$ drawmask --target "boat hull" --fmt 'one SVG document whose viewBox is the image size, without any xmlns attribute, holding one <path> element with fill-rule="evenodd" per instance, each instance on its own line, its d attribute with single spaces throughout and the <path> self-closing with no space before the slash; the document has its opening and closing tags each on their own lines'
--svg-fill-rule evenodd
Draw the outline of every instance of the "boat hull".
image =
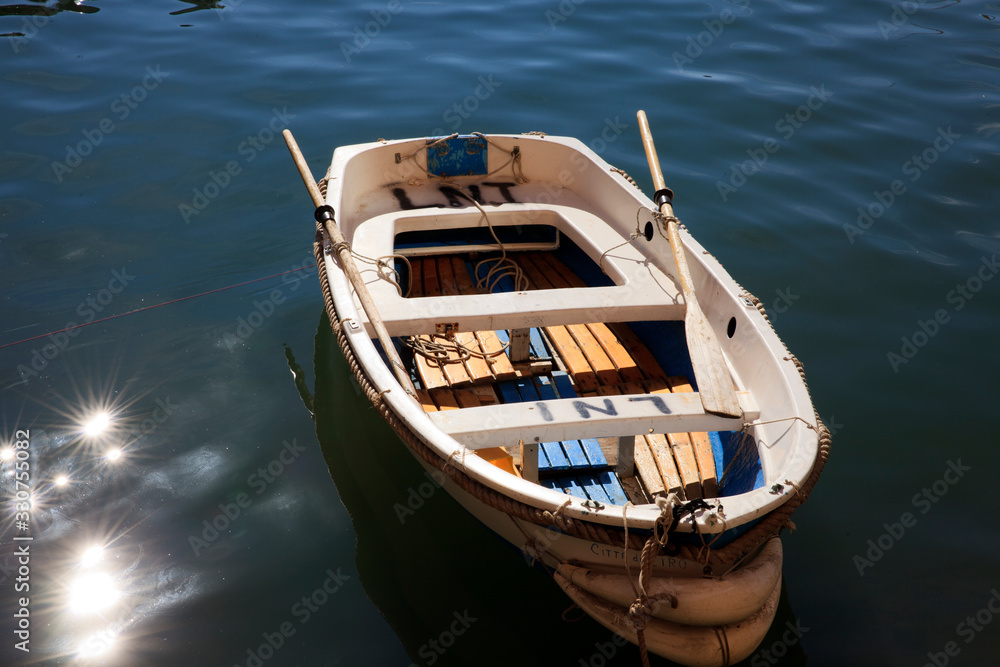
<svg viewBox="0 0 1000 667">
<path fill-rule="evenodd" d="M 433 419 L 397 379 L 371 338 L 369 317 L 362 313 L 354 294 L 362 287 L 346 277 L 321 222 L 314 247 L 327 310 L 340 347 L 363 392 L 434 480 L 479 520 L 532 559 L 547 567 L 565 593 L 601 624 L 657 654 L 687 665 L 723 665 L 746 658 L 760 642 L 773 619 L 780 591 L 781 543 L 776 538 L 814 486 L 828 454 L 829 436 L 812 407 L 799 364 L 778 339 L 759 306 L 685 230 L 681 238 L 690 256 L 696 289 L 720 339 L 734 379 L 749 401 L 744 422 L 731 428 L 677 428 L 681 431 L 753 430 L 763 482 L 723 498 L 698 499 L 682 506 L 664 497 L 661 505 L 645 502 L 637 506 L 587 502 L 502 469 L 477 456 L 474 450 L 491 446 L 490 431 L 510 445 L 542 442 L 556 403 L 517 407 L 510 404 L 469 408 L 490 417 L 484 425 L 467 424 L 442 412 Z M 609 257 L 609 266 L 653 266 L 663 279 L 674 271 L 656 218 L 640 220 L 653 206 L 581 143 L 563 138 L 495 136 L 488 140 L 524 160 L 524 174 L 518 174 L 518 201 L 489 202 L 492 211 L 511 211 L 533 225 L 540 212 L 560 216 L 560 229 L 596 262 L 604 262 L 612 239 L 625 254 L 635 223 L 646 223 L 644 259 Z M 479 218 L 477 212 L 432 178 L 400 171 L 401 156 L 418 154 L 424 139 L 352 147 L 335 153 L 326 201 L 339 213 L 347 242 L 381 253 L 392 250 L 393 235 L 408 225 L 460 225 Z M 382 303 L 399 306 L 387 321 L 392 336 L 425 336 L 433 325 L 457 332 L 609 321 L 623 321 L 649 307 L 640 291 L 671 290 L 669 279 L 645 286 L 633 275 L 615 289 L 629 300 L 624 305 L 611 299 L 564 308 L 556 290 L 406 300 L 403 290 L 382 284 L 381 272 L 369 271 L 368 284 Z M 617 403 L 626 416 L 612 423 L 601 415 L 617 415 L 610 398 L 592 419 L 595 404 L 563 399 L 579 416 L 573 424 L 565 421 L 568 438 L 609 436 L 598 428 L 627 429 L 625 435 L 659 432 L 644 422 L 653 410 L 661 427 L 689 413 L 666 409 L 665 400 L 629 391 Z M 640 635 L 628 612 L 637 597 L 634 585 L 640 570 L 649 596 L 677 603 L 655 605 Z M 553 168 L 562 204 L 555 204 L 542 172 Z M 424 201 L 454 213 L 430 216 L 409 206 Z M 557 166 L 571 161 L 579 170 L 567 188 Z M 717 425 L 717 418 L 697 408 L 689 423 Z M 674 297 L 662 305 L 670 320 L 683 305 Z M 432 203 L 441 194 L 448 195 L 448 205 Z M 654 551 L 652 558 L 640 558 L 644 546 Z M 517 304 L 536 304 L 528 314 Z"/>
<path fill-rule="evenodd" d="M 665 600 L 653 606 L 646 632 L 647 647 L 650 652 L 686 665 L 723 665 L 735 663 L 750 655 L 763 639 L 774 617 L 781 586 L 782 546 L 779 538 L 767 542 L 759 551 L 725 576 L 704 576 L 704 565 L 694 560 L 659 554 L 654 560 L 646 588 L 649 598 Z M 545 527 L 519 520 L 482 502 L 456 485 L 447 477 L 418 459 L 432 479 L 481 522 L 531 559 L 544 565 L 567 595 L 599 623 L 637 644 L 637 635 L 628 614 L 629 607 L 637 601 L 631 581 L 636 581 L 641 567 L 639 549 L 612 548 L 600 542 L 581 539 L 565 533 L 553 526 Z M 733 662 L 724 662 L 727 654 Z"/>
<path fill-rule="evenodd" d="M 627 608 L 615 605 L 592 594 L 577 586 L 557 572 L 554 578 L 564 592 L 588 614 L 606 628 L 637 644 L 643 640 L 649 652 L 690 667 L 727 667 L 748 658 L 761 643 L 774 620 L 780 595 L 780 579 L 762 607 L 749 617 L 732 624 L 717 626 L 693 626 L 674 623 L 657 618 L 646 619 L 644 625 L 640 623 L 642 640 Z"/>
</svg>

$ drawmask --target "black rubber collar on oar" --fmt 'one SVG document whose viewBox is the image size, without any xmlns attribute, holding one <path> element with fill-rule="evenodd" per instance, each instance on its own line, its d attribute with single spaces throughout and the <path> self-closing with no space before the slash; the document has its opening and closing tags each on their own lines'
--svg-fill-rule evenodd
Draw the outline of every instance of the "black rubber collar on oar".
<svg viewBox="0 0 1000 667">
<path fill-rule="evenodd" d="M 325 204 L 315 209 L 314 216 L 317 222 L 322 223 L 328 221 L 335 221 L 335 212 L 332 206 Z"/>
<path fill-rule="evenodd" d="M 654 201 L 658 207 L 662 207 L 663 204 L 668 204 L 672 205 L 672 201 L 674 194 L 670 188 L 664 188 L 656 191 L 654 194 Z"/>
</svg>

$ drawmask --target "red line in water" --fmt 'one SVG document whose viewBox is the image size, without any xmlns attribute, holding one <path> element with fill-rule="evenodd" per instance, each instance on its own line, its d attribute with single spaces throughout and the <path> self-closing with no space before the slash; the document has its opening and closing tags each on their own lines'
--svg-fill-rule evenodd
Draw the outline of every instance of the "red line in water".
<svg viewBox="0 0 1000 667">
<path fill-rule="evenodd" d="M 315 267 L 316 263 L 309 265 L 248 281 L 211 290 L 198 294 L 187 296 L 148 306 L 84 323 L 64 328 L 6 344 L 0 345 L 0 349 L 16 345 L 75 329 L 107 321 L 183 301 L 196 298 L 265 280 L 306 269 Z"/>
</svg>

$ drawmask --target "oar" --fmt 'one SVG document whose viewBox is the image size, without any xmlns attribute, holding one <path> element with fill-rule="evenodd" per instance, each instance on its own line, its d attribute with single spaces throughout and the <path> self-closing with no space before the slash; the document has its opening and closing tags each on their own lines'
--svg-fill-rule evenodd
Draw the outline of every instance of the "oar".
<svg viewBox="0 0 1000 667">
<path fill-rule="evenodd" d="M 284 129 L 283 135 L 292 157 L 317 209 L 317 218 L 323 220 L 324 227 L 332 240 L 341 264 L 349 278 L 368 318 L 401 386 L 411 396 L 415 396 L 415 389 L 397 352 L 351 254 L 350 248 L 334 218 L 332 210 L 328 206 L 326 211 L 318 210 L 326 205 L 311 172 L 290 130 Z"/>
<path fill-rule="evenodd" d="M 733 387 L 733 382 L 717 339 L 700 306 L 694 291 L 684 248 L 680 239 L 677 221 L 672 208 L 672 193 L 666 186 L 661 170 L 647 119 L 643 110 L 639 110 L 637 116 L 645 150 L 656 192 L 654 198 L 667 224 L 667 234 L 677 267 L 677 278 L 686 303 L 685 324 L 687 344 L 703 405 L 706 412 L 736 417 L 743 415 Z"/>
</svg>

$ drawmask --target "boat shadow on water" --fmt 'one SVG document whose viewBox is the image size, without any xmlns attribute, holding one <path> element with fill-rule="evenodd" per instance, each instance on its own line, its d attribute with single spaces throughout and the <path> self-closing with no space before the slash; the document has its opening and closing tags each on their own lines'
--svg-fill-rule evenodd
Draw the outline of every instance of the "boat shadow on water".
<svg viewBox="0 0 1000 667">
<path fill-rule="evenodd" d="M 284 350 L 300 396 L 315 418 L 317 436 L 332 478 L 353 523 L 357 539 L 357 568 L 363 589 L 392 628 L 415 665 L 492 665 L 533 664 L 587 666 L 641 664 L 638 648 L 605 629 L 569 602 L 542 566 L 488 529 L 462 508 L 413 460 L 396 434 L 376 412 L 358 386 L 343 357 L 324 312 L 315 339 L 315 393 L 309 393 L 304 374 L 289 348 Z M 806 661 L 784 585 L 775 620 L 757 651 L 741 665 L 804 665 Z M 651 656 L 652 665 L 671 665 L 670 661 Z"/>
</svg>

